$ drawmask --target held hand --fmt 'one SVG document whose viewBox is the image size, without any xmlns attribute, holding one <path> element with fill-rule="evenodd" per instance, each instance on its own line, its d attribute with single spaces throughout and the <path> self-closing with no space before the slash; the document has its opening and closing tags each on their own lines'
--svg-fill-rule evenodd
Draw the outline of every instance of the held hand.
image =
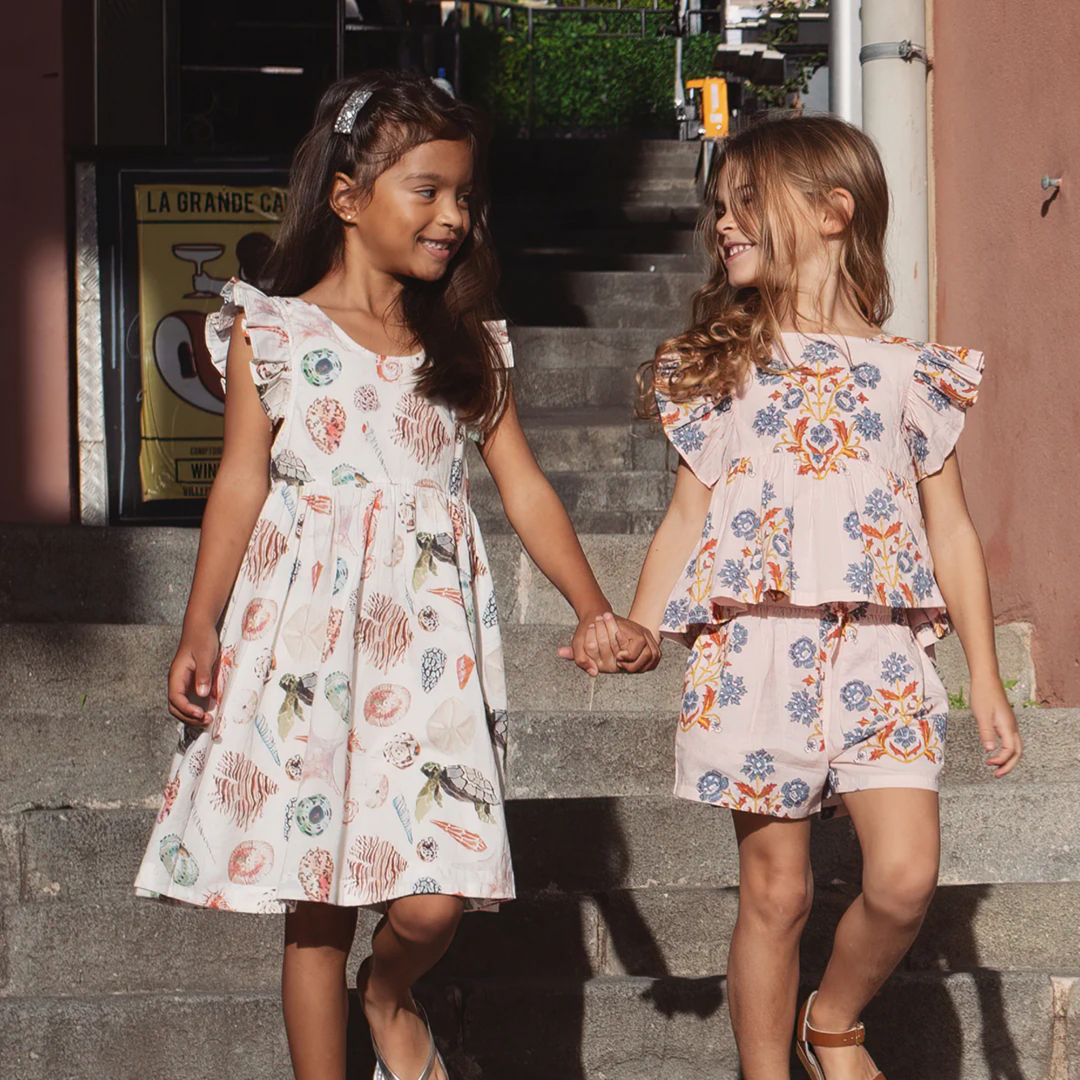
<svg viewBox="0 0 1080 1080">
<path fill-rule="evenodd" d="M 604 617 L 607 623 L 609 637 L 614 636 L 618 644 L 618 650 L 616 656 L 620 670 L 629 673 L 639 673 L 654 670 L 658 665 L 662 657 L 661 646 L 650 630 L 629 619 L 614 616 L 609 614 Z"/>
<path fill-rule="evenodd" d="M 558 649 L 558 654 L 561 658 L 572 661 L 593 678 L 600 673 L 600 652 L 595 630 L 595 616 L 591 614 L 581 618 L 575 631 L 571 646 L 563 646 Z"/>
<path fill-rule="evenodd" d="M 988 685 L 973 682 L 971 690 L 971 708 L 978 727 L 981 743 L 988 756 L 985 764 L 996 767 L 993 775 L 998 778 L 1005 776 L 1016 766 L 1022 755 L 1022 742 L 1015 715 L 999 682 L 992 682 Z"/>
<path fill-rule="evenodd" d="M 183 723 L 206 727 L 209 721 L 204 709 L 193 698 L 207 699 L 211 690 L 214 666 L 217 660 L 219 645 L 216 629 L 211 625 L 192 631 L 185 629 L 175 657 L 171 665 L 168 680 L 168 692 L 169 710 L 172 716 Z"/>
</svg>

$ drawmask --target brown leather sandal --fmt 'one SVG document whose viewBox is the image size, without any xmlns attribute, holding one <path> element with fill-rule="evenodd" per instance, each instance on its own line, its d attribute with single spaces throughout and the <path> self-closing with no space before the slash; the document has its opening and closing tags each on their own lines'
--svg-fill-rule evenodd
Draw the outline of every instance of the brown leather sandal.
<svg viewBox="0 0 1080 1080">
<path fill-rule="evenodd" d="M 865 1040 L 865 1028 L 861 1020 L 852 1028 L 843 1032 L 830 1032 L 822 1031 L 811 1026 L 808 1019 L 817 990 L 810 994 L 799 1013 L 796 1030 L 796 1053 L 812 1080 L 827 1080 L 826 1076 L 811 1048 L 815 1046 L 829 1048 L 862 1045 Z M 872 1080 L 885 1080 L 884 1076 L 879 1070 Z"/>
</svg>

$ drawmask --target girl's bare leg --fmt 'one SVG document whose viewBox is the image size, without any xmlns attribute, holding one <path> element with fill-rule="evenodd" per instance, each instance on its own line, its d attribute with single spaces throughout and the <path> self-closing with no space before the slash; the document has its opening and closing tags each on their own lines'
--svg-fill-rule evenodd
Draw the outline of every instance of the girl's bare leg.
<svg viewBox="0 0 1080 1080">
<path fill-rule="evenodd" d="M 286 1030 L 296 1080 L 343 1080 L 345 1073 L 348 1008 L 346 965 L 356 925 L 357 909 L 300 901 L 295 911 L 286 915 L 285 944 L 282 977 L 282 998 Z"/>
<path fill-rule="evenodd" d="M 425 1026 L 413 1008 L 412 986 L 439 961 L 451 942 L 463 912 L 459 898 L 440 895 L 421 895 L 395 900 L 373 936 L 371 957 L 365 961 L 357 982 L 363 994 L 364 1009 L 374 1037 L 388 1066 L 405 1080 L 420 1076 L 428 1060 L 429 1042 Z M 435 1068 L 434 1080 L 446 1080 L 441 1069 Z"/>
<path fill-rule="evenodd" d="M 843 1031 L 851 1027 L 909 949 L 922 924 L 937 884 L 940 844 L 937 792 L 927 790 L 894 788 L 859 791 L 843 796 L 857 831 L 863 855 L 863 891 L 849 907 L 838 925 L 831 957 L 813 1006 L 810 1022 L 820 1030 Z M 814 1050 L 829 1080 L 869 1080 L 877 1074 L 861 1046 Z"/>
<path fill-rule="evenodd" d="M 789 1080 L 789 1060 L 796 1013 L 799 978 L 799 941 L 811 907 L 813 887 L 809 858 L 809 820 L 792 821 L 736 811 L 733 815 L 739 847 L 740 873 L 739 912 L 730 947 L 727 982 L 731 1017 L 745 1080 Z"/>
</svg>

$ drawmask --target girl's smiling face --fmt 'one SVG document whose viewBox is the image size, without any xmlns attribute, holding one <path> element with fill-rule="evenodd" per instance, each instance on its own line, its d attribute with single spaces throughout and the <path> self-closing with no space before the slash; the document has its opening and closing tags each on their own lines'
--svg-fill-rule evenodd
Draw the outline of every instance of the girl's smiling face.
<svg viewBox="0 0 1080 1080">
<path fill-rule="evenodd" d="M 718 249 L 726 272 L 728 283 L 735 288 L 751 287 L 760 284 L 760 251 L 756 238 L 751 237 L 753 217 L 753 191 L 746 185 L 738 191 L 730 191 L 728 170 L 722 168 L 717 187 L 716 224 Z M 737 205 L 738 215 L 744 224 L 740 225 L 732 208 Z"/>
<path fill-rule="evenodd" d="M 371 265 L 385 273 L 433 282 L 442 277 L 471 229 L 469 201 L 473 183 L 473 154 L 465 141 L 435 140 L 413 148 L 377 177 L 369 199 L 340 212 L 353 231 Z"/>
</svg>

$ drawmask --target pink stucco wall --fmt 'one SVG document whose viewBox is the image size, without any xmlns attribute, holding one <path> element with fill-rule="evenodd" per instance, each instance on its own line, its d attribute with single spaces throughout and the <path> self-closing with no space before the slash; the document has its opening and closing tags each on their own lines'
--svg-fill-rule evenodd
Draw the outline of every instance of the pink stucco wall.
<svg viewBox="0 0 1080 1080">
<path fill-rule="evenodd" d="M 1080 146 L 1076 133 L 1077 57 L 1080 53 L 1080 5 L 1041 0 L 1018 5 L 951 0 L 935 4 L 934 102 L 938 340 L 981 348 L 988 354 L 984 389 L 961 444 L 960 454 L 971 510 L 986 550 L 999 622 L 1032 622 L 1038 698 L 1047 705 L 1080 705 L 1080 376 Z M 1039 184 L 1044 173 L 1065 178 L 1059 196 L 1049 204 Z"/>
<path fill-rule="evenodd" d="M 2 372 L 4 415 L 0 428 L 0 457 L 5 463 L 5 496 L 0 502 L 0 521 L 64 522 L 70 520 L 71 502 L 68 324 L 68 264 L 65 197 L 63 49 L 60 0 L 41 0 L 33 4 L 7 5 L 0 35 L 0 110 L 5 138 L 0 163 L 0 205 L 5 208 L 0 246 L 0 326 L 3 330 Z"/>
</svg>

